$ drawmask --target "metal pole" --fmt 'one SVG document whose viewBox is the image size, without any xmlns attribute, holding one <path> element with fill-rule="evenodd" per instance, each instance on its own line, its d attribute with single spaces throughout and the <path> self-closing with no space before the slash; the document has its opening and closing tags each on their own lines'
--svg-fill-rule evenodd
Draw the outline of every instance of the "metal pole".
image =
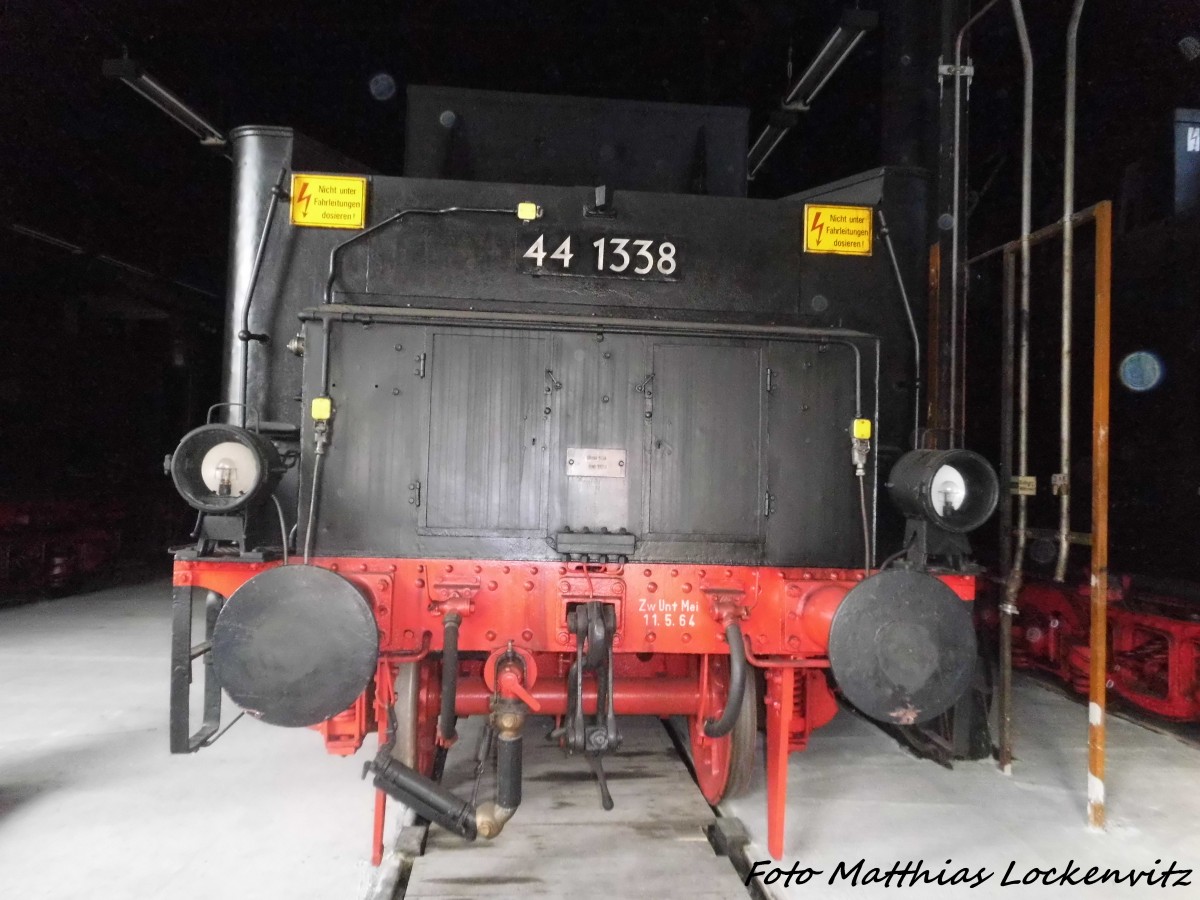
<svg viewBox="0 0 1200 900">
<path fill-rule="evenodd" d="M 914 402 L 912 444 L 914 449 L 919 447 L 920 431 L 922 365 L 920 340 L 916 327 L 912 309 L 884 214 L 882 209 L 877 209 L 876 213 L 880 223 L 880 232 L 888 251 L 895 279 L 901 296 L 910 330 L 913 345 L 914 359 Z"/>
<path fill-rule="evenodd" d="M 1030 233 L 1029 238 L 1029 243 L 1031 247 L 1056 237 L 1060 234 L 1063 228 L 1063 223 L 1060 219 Z M 998 245 L 967 260 L 968 267 L 1001 253 L 1020 249 L 1022 241 L 1019 236 L 1017 239 Z M 1093 205 L 1080 210 L 1071 217 L 1073 224 L 1078 226 L 1090 222 L 1095 218 L 1097 205 Z"/>
<path fill-rule="evenodd" d="M 1018 380 L 1018 476 L 1026 475 L 1028 465 L 1028 421 L 1030 333 L 1030 254 L 1033 121 L 1033 60 L 1021 0 L 1012 0 L 1012 8 L 1023 58 L 1024 84 L 1021 237 L 1021 283 L 1019 324 L 1020 336 L 1020 354 Z M 1017 535 L 1012 565 L 1008 574 L 1004 600 L 1001 606 L 1002 614 L 1010 616 L 1017 612 L 1016 600 L 1022 586 L 1023 566 L 1027 535 L 1028 497 L 1022 492 L 1018 497 Z M 1011 772 L 1011 752 L 1000 760 L 1002 770 L 1007 774 Z"/>
<path fill-rule="evenodd" d="M 1001 431 L 1001 443 L 1000 560 L 1002 573 L 1008 575 L 1012 542 L 1012 501 L 1013 435 L 1014 345 L 1016 261 L 1015 253 L 1011 249 L 1005 251 L 1003 258 Z M 1016 607 L 1005 600 L 1000 606 L 999 693 L 999 763 L 1003 771 L 1010 770 L 1012 755 L 1012 615 Z"/>
<path fill-rule="evenodd" d="M 1088 822 L 1092 828 L 1103 828 L 1105 824 L 1105 783 L 1107 639 L 1108 530 L 1110 422 L 1109 417 L 1110 392 L 1111 280 L 1112 207 L 1109 201 L 1097 204 L 1095 258 L 1095 312 L 1093 378 L 1091 616 L 1090 630 Z"/>
<path fill-rule="evenodd" d="M 957 446 L 958 425 L 957 378 L 958 364 L 958 301 L 960 282 L 959 267 L 960 253 L 959 249 L 960 221 L 961 167 L 962 72 L 962 47 L 964 38 L 969 29 L 999 1 L 990 0 L 987 4 L 964 23 L 957 34 L 955 44 L 954 79 L 953 176 L 951 212 L 952 220 L 951 245 L 951 303 L 950 318 L 951 328 L 949 389 L 949 443 L 951 447 Z"/>
<path fill-rule="evenodd" d="M 1071 461 L 1071 406 L 1073 236 L 1076 110 L 1076 85 L 1078 34 L 1081 16 L 1086 0 L 1075 0 L 1069 25 L 1067 42 L 1063 196 L 1062 315 L 1060 430 L 1060 462 L 1058 552 L 1053 579 L 1059 583 L 1064 580 L 1069 557 Z"/>
<path fill-rule="evenodd" d="M 266 247 L 279 201 L 285 196 L 284 187 L 288 171 L 286 165 L 281 169 L 275 185 L 272 189 L 269 203 L 257 246 L 244 301 L 241 328 L 236 336 L 242 347 L 241 384 L 241 427 L 247 427 L 248 411 L 251 405 L 249 394 L 249 366 L 250 344 L 266 336 L 255 336 L 250 329 L 250 314 L 255 290 L 262 266 Z"/>
<path fill-rule="evenodd" d="M 203 145 L 224 150 L 228 144 L 223 132 L 190 107 L 185 102 L 148 74 L 138 61 L 123 57 L 103 61 L 102 70 L 105 77 L 119 79 L 129 87 L 169 117 L 198 137 Z"/>
<path fill-rule="evenodd" d="M 1010 249 L 1003 253 L 1003 275 L 1001 335 L 1002 345 L 1001 355 L 1000 446 L 1000 466 L 1001 488 L 999 504 L 999 567 L 1002 575 L 1007 575 L 1012 561 L 1013 496 L 1012 487 L 1013 465 L 1013 445 L 1015 341 L 1016 254 Z"/>
</svg>

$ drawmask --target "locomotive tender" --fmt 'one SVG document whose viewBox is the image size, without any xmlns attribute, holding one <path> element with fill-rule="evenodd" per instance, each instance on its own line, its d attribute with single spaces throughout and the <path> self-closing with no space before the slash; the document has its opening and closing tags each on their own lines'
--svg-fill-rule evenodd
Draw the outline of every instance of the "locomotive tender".
<svg viewBox="0 0 1200 900">
<path fill-rule="evenodd" d="M 386 794 L 468 839 L 496 836 L 520 803 L 522 737 L 528 715 L 554 716 L 553 740 L 590 764 L 609 808 L 601 758 L 620 747 L 623 715 L 686 718 L 697 784 L 712 804 L 747 787 L 764 715 L 771 853 L 781 855 L 787 758 L 838 711 L 834 685 L 866 714 L 901 725 L 925 722 L 947 711 L 968 687 L 977 655 L 968 604 L 975 592 L 961 537 L 995 506 L 995 480 L 985 462 L 963 450 L 908 453 L 890 487 L 905 518 L 906 561 L 877 573 L 876 543 L 899 546 L 901 517 L 877 501 L 881 475 L 914 437 L 914 339 L 923 326 L 923 308 L 907 309 L 897 280 L 922 274 L 924 178 L 916 171 L 882 170 L 783 201 L 745 199 L 745 112 L 712 108 L 410 89 L 406 178 L 377 175 L 286 128 L 246 127 L 231 133 L 235 174 L 224 403 L 183 440 L 167 464 L 180 492 L 199 513 L 196 544 L 175 554 L 171 751 L 198 751 L 218 735 L 222 689 L 248 713 L 272 724 L 319 728 L 331 753 L 350 754 L 377 731 L 375 853 L 379 859 Z M 488 716 L 481 754 L 495 754 L 496 797 L 477 807 L 437 783 L 460 716 Z M 204 660 L 204 724 L 189 732 L 192 662 Z M 205 604 L 205 638 L 192 645 L 193 606 Z"/>
</svg>

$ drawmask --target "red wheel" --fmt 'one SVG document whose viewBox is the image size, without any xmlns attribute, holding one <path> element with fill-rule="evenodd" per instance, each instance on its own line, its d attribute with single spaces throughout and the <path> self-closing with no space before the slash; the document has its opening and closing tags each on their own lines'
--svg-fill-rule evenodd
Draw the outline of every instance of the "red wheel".
<svg viewBox="0 0 1200 900">
<path fill-rule="evenodd" d="M 428 658 L 419 662 L 398 664 L 395 685 L 396 738 L 393 750 L 393 757 L 428 777 L 432 776 L 436 751 L 436 730 L 440 704 L 440 663 Z"/>
<path fill-rule="evenodd" d="M 748 672 L 741 710 L 730 734 L 720 738 L 710 738 L 704 735 L 704 723 L 707 719 L 719 717 L 724 709 L 729 690 L 729 661 L 727 656 L 708 656 L 702 662 L 702 682 L 708 685 L 700 713 L 689 719 L 690 748 L 697 782 L 703 795 L 710 804 L 715 805 L 724 799 L 738 796 L 744 793 L 749 785 L 756 765 L 756 746 L 758 711 L 757 682 L 752 672 Z"/>
</svg>

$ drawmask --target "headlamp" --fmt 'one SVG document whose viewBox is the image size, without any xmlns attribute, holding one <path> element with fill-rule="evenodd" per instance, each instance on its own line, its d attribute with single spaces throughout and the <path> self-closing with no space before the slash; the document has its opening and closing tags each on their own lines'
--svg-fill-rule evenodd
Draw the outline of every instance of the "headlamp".
<svg viewBox="0 0 1200 900">
<path fill-rule="evenodd" d="M 999 496 L 998 479 L 990 464 L 979 454 L 966 450 L 918 450 L 909 452 L 899 459 L 891 471 L 887 485 L 892 501 L 907 518 L 924 521 L 951 533 L 965 533 L 976 529 L 988 519 L 996 507 Z"/>
<path fill-rule="evenodd" d="M 206 424 L 185 435 L 170 460 L 169 470 L 177 490 L 189 505 L 203 513 L 214 514 L 231 514 L 247 508 L 270 494 L 285 468 L 273 443 L 258 433 L 241 427 L 223 424 Z"/>
</svg>

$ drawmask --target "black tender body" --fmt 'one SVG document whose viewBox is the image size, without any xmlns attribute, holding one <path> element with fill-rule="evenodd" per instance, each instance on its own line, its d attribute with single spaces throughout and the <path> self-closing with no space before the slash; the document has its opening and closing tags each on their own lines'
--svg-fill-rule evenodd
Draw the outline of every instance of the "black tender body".
<svg viewBox="0 0 1200 900">
<path fill-rule="evenodd" d="M 924 177 L 912 170 L 879 170 L 784 200 L 625 190 L 620 167 L 599 168 L 607 189 L 598 207 L 596 183 L 554 187 L 554 158 L 511 166 L 478 166 L 496 179 L 541 172 L 546 185 L 378 176 L 284 128 L 248 127 L 232 132 L 235 179 L 226 379 L 228 400 L 241 402 L 243 354 L 248 351 L 246 401 L 277 436 L 299 425 L 303 484 L 310 485 L 314 444 L 308 403 L 321 393 L 323 343 L 328 336 L 328 392 L 335 409 L 317 520 L 315 554 L 547 559 L 592 545 L 643 560 L 786 565 L 863 565 L 863 532 L 849 430 L 856 416 L 877 421 L 867 483 L 868 518 L 874 535 L 876 481 L 910 439 L 914 359 L 908 323 L 878 226 L 869 258 L 803 253 L 804 202 L 869 205 L 887 214 L 920 332 L 924 334 Z M 529 200 L 542 208 L 542 218 L 523 224 L 515 216 L 465 213 L 409 216 L 346 249 L 335 274 L 330 304 L 323 303 L 331 250 L 356 232 L 293 226 L 281 201 L 255 278 L 255 261 L 273 186 L 298 171 L 367 174 L 369 226 L 403 209 L 510 208 Z M 728 174 L 713 160 L 744 158 L 744 117 L 673 105 L 671 118 L 690 153 L 666 147 L 657 166 L 628 166 L 637 187 L 703 188 Z M 615 237 L 673 245 L 674 262 L 640 276 L 548 274 L 525 255 L 540 235 L 547 255 L 569 235 L 582 264 L 596 241 Z M 409 171 L 463 175 L 462 160 L 487 149 L 470 106 L 488 101 L 475 91 L 453 106 L 458 149 L 449 154 L 423 119 L 410 130 Z M 454 99 L 442 90 L 409 107 L 425 115 Z M 310 499 L 297 497 L 294 470 L 282 490 L 298 504 L 302 533 Z M 583 452 L 608 474 L 582 474 Z M 303 360 L 286 348 L 296 334 L 303 335 Z M 242 330 L 269 335 L 267 342 L 237 340 Z M 688 182 L 680 167 L 713 172 Z M 638 159 L 638 146 L 620 144 L 622 157 Z M 595 451 L 612 451 L 612 458 L 597 464 Z"/>
</svg>

